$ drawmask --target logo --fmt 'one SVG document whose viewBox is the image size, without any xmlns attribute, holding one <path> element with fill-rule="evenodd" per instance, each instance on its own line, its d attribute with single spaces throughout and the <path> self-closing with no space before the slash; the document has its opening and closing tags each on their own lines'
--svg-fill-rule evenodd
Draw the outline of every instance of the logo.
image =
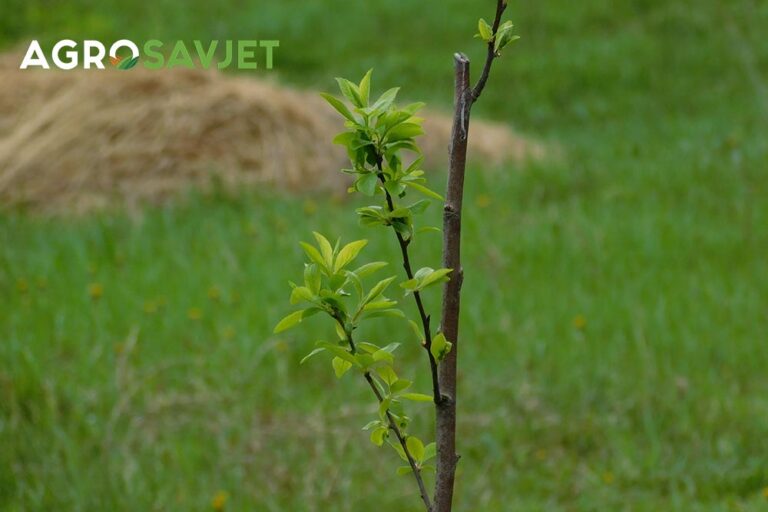
<svg viewBox="0 0 768 512">
<path fill-rule="evenodd" d="M 140 47 L 131 40 L 123 39 L 114 42 L 108 48 L 99 40 L 85 40 L 80 44 L 72 39 L 63 39 L 54 44 L 48 57 L 37 39 L 32 40 L 19 67 L 23 70 L 31 68 L 51 69 L 51 63 L 56 69 L 71 70 L 76 68 L 106 70 L 105 61 L 107 57 L 110 65 L 120 70 L 129 70 L 140 64 L 147 69 L 155 69 L 180 67 L 208 69 L 214 65 L 218 70 L 230 67 L 249 70 L 264 69 L 270 70 L 274 68 L 275 51 L 280 45 L 279 40 L 229 40 L 223 41 L 213 40 L 204 45 L 201 41 L 195 39 L 190 47 L 184 40 L 175 41 L 169 49 L 161 40 L 148 40 Z"/>
</svg>

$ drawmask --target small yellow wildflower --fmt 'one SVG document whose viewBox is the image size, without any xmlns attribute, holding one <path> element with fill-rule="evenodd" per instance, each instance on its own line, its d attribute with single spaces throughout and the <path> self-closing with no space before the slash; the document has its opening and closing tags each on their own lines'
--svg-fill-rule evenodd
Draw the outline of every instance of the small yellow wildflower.
<svg viewBox="0 0 768 512">
<path fill-rule="evenodd" d="M 491 197 L 485 194 L 481 194 L 476 197 L 476 204 L 478 208 L 486 208 L 491 205 L 492 201 Z"/>
<path fill-rule="evenodd" d="M 29 286 L 28 282 L 24 279 L 18 279 L 16 283 L 17 291 L 22 294 L 27 292 L 29 290 Z"/>
<path fill-rule="evenodd" d="M 95 282 L 88 285 L 88 292 L 89 296 L 93 299 L 98 299 L 102 297 L 103 293 L 103 287 L 101 283 Z"/>
<path fill-rule="evenodd" d="M 229 498 L 229 494 L 226 491 L 220 490 L 215 495 L 211 502 L 212 509 L 216 511 L 223 511 Z"/>
<path fill-rule="evenodd" d="M 227 326 L 221 330 L 221 337 L 226 341 L 230 340 L 234 337 L 236 333 L 233 327 Z"/>
<path fill-rule="evenodd" d="M 202 313 L 201 309 L 195 307 L 188 309 L 187 315 L 190 320 L 195 320 L 193 321 L 200 320 L 202 317 Z"/>
<path fill-rule="evenodd" d="M 546 459 L 547 455 L 547 454 L 546 450 L 542 449 L 537 449 L 534 455 L 536 459 L 540 461 L 544 461 Z"/>
<path fill-rule="evenodd" d="M 310 199 L 308 199 L 304 201 L 303 208 L 305 214 L 308 215 L 312 215 L 317 212 L 317 206 L 316 202 Z"/>
<path fill-rule="evenodd" d="M 762 493 L 763 497 L 767 500 L 768 500 L 768 486 L 767 486 L 763 488 Z"/>
<path fill-rule="evenodd" d="M 158 304 L 154 301 L 149 300 L 144 302 L 143 309 L 146 314 L 151 314 L 149 315 L 156 313 L 158 310 Z"/>
<path fill-rule="evenodd" d="M 607 485 L 611 485 L 614 482 L 615 478 L 613 473 L 609 471 L 602 473 L 602 478 L 603 482 Z"/>
<path fill-rule="evenodd" d="M 575 316 L 573 320 L 573 324 L 576 329 L 583 330 L 586 326 L 586 322 L 587 324 L 585 317 L 580 314 Z"/>
<path fill-rule="evenodd" d="M 211 286 L 208 291 L 208 296 L 210 300 L 214 301 L 218 301 L 221 297 L 221 292 L 218 287 L 214 286 Z"/>
</svg>

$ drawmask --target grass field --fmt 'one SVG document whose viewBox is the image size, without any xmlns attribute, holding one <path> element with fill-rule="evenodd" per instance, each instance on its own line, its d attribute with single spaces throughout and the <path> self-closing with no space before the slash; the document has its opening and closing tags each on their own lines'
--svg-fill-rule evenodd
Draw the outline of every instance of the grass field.
<svg viewBox="0 0 768 512">
<path fill-rule="evenodd" d="M 466 192 L 464 309 L 462 329 L 459 510 L 516 511 L 768 511 L 768 94 L 768 5 L 755 1 L 613 2 L 511 2 L 511 15 L 524 39 L 498 65 L 477 111 L 563 148 L 559 161 L 493 170 L 472 167 Z M 350 202 L 255 189 L 240 194 L 196 193 L 134 217 L 118 211 L 73 219 L 45 219 L 14 210 L 0 213 L 0 511 L 64 511 L 211 510 L 215 496 L 227 493 L 227 510 L 302 511 L 420 510 L 412 481 L 395 475 L 396 457 L 376 450 L 359 429 L 375 413 L 364 388 L 349 378 L 338 384 L 326 365 L 297 363 L 325 328 L 319 320 L 285 335 L 271 335 L 273 324 L 289 310 L 287 280 L 300 277 L 302 254 L 296 242 L 313 231 L 372 239 L 367 254 L 397 254 L 390 235 L 357 227 Z M 42 0 L 12 1 L 0 10 L 0 39 L 7 47 L 24 38 L 185 39 L 276 37 L 282 41 L 274 75 L 287 83 L 331 89 L 333 75 L 356 76 L 374 65 L 379 86 L 403 85 L 405 95 L 447 108 L 451 97 L 451 52 L 466 48 L 478 66 L 482 49 L 471 38 L 477 16 L 491 16 L 491 1 L 351 2 L 333 1 L 134 3 L 78 0 L 53 8 Z M 438 238 L 425 235 L 415 255 L 418 266 L 439 264 Z M 407 337 L 382 319 L 370 336 Z M 412 345 L 403 351 L 412 368 L 424 369 L 420 350 Z M 415 426 L 426 438 L 431 428 L 425 406 Z M 426 297 L 431 310 L 439 305 L 435 291 Z"/>
</svg>

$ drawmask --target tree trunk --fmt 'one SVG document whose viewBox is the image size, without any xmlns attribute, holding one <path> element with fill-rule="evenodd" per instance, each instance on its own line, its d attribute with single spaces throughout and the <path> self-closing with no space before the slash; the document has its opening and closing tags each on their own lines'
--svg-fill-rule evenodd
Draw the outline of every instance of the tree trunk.
<svg viewBox="0 0 768 512">
<path fill-rule="evenodd" d="M 452 349 L 439 366 L 439 380 L 443 397 L 437 407 L 436 421 L 437 469 L 434 508 L 434 512 L 451 512 L 456 466 L 459 458 L 456 452 L 456 386 L 460 297 L 463 274 L 460 258 L 461 226 L 461 217 L 470 110 L 473 99 L 470 87 L 470 63 L 465 55 L 457 53 L 454 57 L 455 71 L 455 88 L 454 113 L 450 151 L 449 170 L 443 217 L 443 267 L 453 269 L 450 280 L 444 285 L 441 331 L 453 345 Z"/>
</svg>

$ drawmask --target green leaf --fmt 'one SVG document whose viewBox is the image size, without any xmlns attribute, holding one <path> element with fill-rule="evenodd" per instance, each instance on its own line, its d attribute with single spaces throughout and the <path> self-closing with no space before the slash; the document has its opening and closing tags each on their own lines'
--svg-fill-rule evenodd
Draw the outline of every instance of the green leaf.
<svg viewBox="0 0 768 512">
<path fill-rule="evenodd" d="M 452 272 L 452 269 L 445 268 L 441 268 L 433 271 L 429 275 L 422 279 L 420 286 L 422 290 L 423 289 L 431 285 L 448 280 L 447 275 Z"/>
<path fill-rule="evenodd" d="M 376 352 L 382 348 L 372 343 L 366 342 L 359 342 L 358 341 L 357 346 L 359 349 L 369 353 L 372 354 Z"/>
<path fill-rule="evenodd" d="M 360 108 L 364 107 L 362 100 L 360 96 L 360 92 L 356 84 L 353 83 L 348 80 L 341 78 L 335 78 L 338 84 L 342 95 L 346 97 L 353 105 Z"/>
<path fill-rule="evenodd" d="M 415 279 L 420 281 L 422 280 L 434 272 L 434 271 L 435 270 L 430 267 L 423 267 L 416 271 L 417 272 L 413 275 Z"/>
<path fill-rule="evenodd" d="M 394 394 L 394 393 L 398 393 L 407 389 L 412 385 L 412 381 L 405 379 L 398 379 L 395 383 L 391 384 L 390 388 L 390 392 Z"/>
<path fill-rule="evenodd" d="M 389 366 L 381 366 L 375 369 L 378 374 L 387 385 L 390 386 L 394 383 L 397 382 L 398 378 L 396 374 L 393 369 Z"/>
<path fill-rule="evenodd" d="M 431 285 L 447 280 L 447 276 L 453 269 L 442 269 L 434 270 L 428 267 L 423 267 L 414 274 L 414 278 L 403 282 L 400 286 L 410 292 L 420 291 Z"/>
<path fill-rule="evenodd" d="M 497 53 L 510 43 L 519 39 L 519 36 L 513 35 L 513 30 L 514 26 L 511 21 L 505 21 L 499 28 L 497 32 L 494 48 L 494 51 Z"/>
<path fill-rule="evenodd" d="M 402 344 L 395 342 L 393 342 L 380 349 L 382 350 L 390 353 L 394 353 L 394 351 Z"/>
<path fill-rule="evenodd" d="M 304 278 L 305 286 L 310 289 L 312 293 L 317 294 L 319 293 L 321 286 L 321 277 L 317 264 L 305 264 L 304 274 Z"/>
<path fill-rule="evenodd" d="M 341 378 L 352 366 L 352 363 L 339 357 L 334 357 L 332 361 L 332 365 L 337 378 Z"/>
<path fill-rule="evenodd" d="M 392 300 L 385 299 L 385 300 L 371 302 L 367 304 L 363 307 L 363 311 L 373 311 L 377 310 L 388 309 L 393 306 L 397 304 L 397 302 Z"/>
<path fill-rule="evenodd" d="M 415 401 L 420 402 L 429 402 L 433 401 L 433 397 L 429 395 L 418 393 L 406 393 L 401 395 L 400 394 L 400 398 L 407 400 Z"/>
<path fill-rule="evenodd" d="M 485 19 L 481 18 L 478 22 L 478 34 L 483 41 L 487 43 L 491 41 L 494 36 L 492 26 L 487 23 Z"/>
<path fill-rule="evenodd" d="M 425 171 L 419 170 L 424 160 L 424 156 L 420 156 L 414 160 L 407 168 L 404 173 L 413 177 L 418 177 L 423 175 Z"/>
<path fill-rule="evenodd" d="M 452 347 L 452 343 L 448 341 L 442 333 L 438 333 L 431 341 L 430 351 L 434 358 L 438 361 L 442 361 L 445 357 L 450 351 Z"/>
<path fill-rule="evenodd" d="M 282 332 L 291 328 L 301 322 L 304 314 L 304 310 L 300 310 L 289 314 L 282 319 L 275 327 L 273 332 L 276 334 Z"/>
<path fill-rule="evenodd" d="M 385 189 L 389 192 L 392 197 L 399 197 L 405 189 L 406 185 L 399 179 L 388 179 L 383 185 Z"/>
<path fill-rule="evenodd" d="M 393 413 L 393 417 L 398 427 L 402 430 L 406 430 L 410 421 L 410 418 L 402 413 L 402 405 L 399 403 L 394 403 L 393 408 L 398 405 L 401 410 L 399 415 Z"/>
<path fill-rule="evenodd" d="M 394 356 L 389 352 L 385 350 L 379 350 L 372 355 L 374 362 L 385 361 L 390 364 L 394 364 Z"/>
<path fill-rule="evenodd" d="M 363 290 L 362 283 L 359 277 L 353 272 L 348 270 L 344 270 L 342 274 L 346 277 L 348 282 L 351 282 L 354 286 L 358 296 L 363 296 Z"/>
<path fill-rule="evenodd" d="M 353 354 L 343 347 L 339 345 L 322 341 L 320 341 L 315 344 L 319 347 L 322 347 L 331 352 L 337 357 L 355 365 L 359 364 L 358 363 Z"/>
<path fill-rule="evenodd" d="M 413 182 L 407 181 L 403 181 L 407 186 L 412 188 L 416 190 L 429 197 L 436 199 L 440 201 L 444 201 L 444 198 L 440 195 L 427 187 Z"/>
<path fill-rule="evenodd" d="M 382 206 L 370 206 L 358 208 L 356 211 L 360 217 L 360 223 L 363 225 L 368 226 L 384 224 L 387 220 L 387 213 Z"/>
<path fill-rule="evenodd" d="M 422 109 L 426 104 L 423 102 L 414 102 L 402 108 L 401 111 L 405 112 L 411 115 L 413 115 L 418 111 Z"/>
<path fill-rule="evenodd" d="M 344 246 L 338 253 L 334 266 L 334 272 L 338 272 L 345 267 L 358 256 L 360 252 L 367 244 L 368 240 L 363 239 L 363 240 L 354 241 Z"/>
<path fill-rule="evenodd" d="M 356 188 L 362 193 L 368 196 L 372 196 L 375 194 L 379 179 L 376 173 L 371 172 L 361 175 L 356 182 Z"/>
<path fill-rule="evenodd" d="M 354 356 L 358 366 L 364 370 L 368 369 L 376 363 L 374 359 L 370 354 L 364 353 L 358 353 L 354 355 Z"/>
<path fill-rule="evenodd" d="M 387 421 L 387 414 L 389 407 L 391 403 L 391 399 L 389 397 L 385 397 L 379 404 L 378 411 L 380 417 L 382 421 Z"/>
<path fill-rule="evenodd" d="M 389 130 L 401 123 L 406 121 L 412 117 L 412 114 L 402 110 L 391 110 L 384 113 L 378 118 L 376 127 L 377 131 L 381 134 L 381 138 L 384 139 Z"/>
<path fill-rule="evenodd" d="M 334 323 L 335 330 L 338 337 L 340 341 L 346 341 L 347 339 L 347 333 L 345 332 L 343 327 L 337 323 Z"/>
<path fill-rule="evenodd" d="M 309 258 L 313 261 L 319 265 L 319 267 L 328 272 L 329 270 L 326 264 L 324 259 L 318 250 L 313 246 L 305 242 L 300 242 L 301 246 Z"/>
<path fill-rule="evenodd" d="M 386 141 L 391 142 L 410 139 L 424 133 L 423 128 L 418 124 L 411 122 L 403 122 L 389 131 Z"/>
<path fill-rule="evenodd" d="M 388 278 L 387 278 L 380 281 L 370 290 L 363 301 L 363 305 L 370 303 L 385 291 L 385 290 L 397 276 L 393 276 Z"/>
<path fill-rule="evenodd" d="M 290 298 L 290 304 L 297 304 L 303 301 L 310 302 L 314 300 L 314 296 L 311 290 L 306 287 L 298 286 L 293 289 Z"/>
<path fill-rule="evenodd" d="M 422 327 L 412 320 L 408 320 L 410 326 L 412 329 L 418 340 L 423 341 L 424 337 L 423 330 L 422 332 Z"/>
<path fill-rule="evenodd" d="M 363 265 L 353 272 L 361 278 L 366 277 L 387 266 L 388 264 L 387 262 L 383 262 L 373 262 Z"/>
<path fill-rule="evenodd" d="M 371 107 L 371 111 L 384 111 L 388 109 L 392 104 L 396 98 L 399 88 L 392 88 L 383 93 L 378 99 Z"/>
<path fill-rule="evenodd" d="M 320 312 L 324 311 L 322 308 L 318 307 L 311 307 L 304 310 L 304 315 L 303 313 L 302 319 L 305 319 L 310 317 Z"/>
<path fill-rule="evenodd" d="M 397 475 L 403 476 L 404 475 L 410 474 L 412 472 L 412 468 L 409 466 L 404 466 L 406 465 L 402 466 L 397 467 Z"/>
<path fill-rule="evenodd" d="M 358 87 L 361 99 L 364 105 L 367 105 L 369 101 L 370 93 L 371 80 L 373 69 L 370 69 L 364 76 L 361 81 Z"/>
<path fill-rule="evenodd" d="M 432 442 L 430 443 L 424 447 L 424 453 L 423 457 L 422 462 L 427 461 L 435 457 L 436 455 L 436 442 Z"/>
<path fill-rule="evenodd" d="M 432 226 L 425 226 L 416 230 L 417 235 L 418 234 L 423 233 L 434 232 L 441 233 L 442 229 Z"/>
<path fill-rule="evenodd" d="M 315 355 L 324 351 L 325 351 L 325 348 L 316 348 L 313 350 L 308 354 L 302 358 L 299 364 L 303 364 L 308 360 Z"/>
<path fill-rule="evenodd" d="M 414 203 L 407 207 L 411 212 L 413 214 L 418 214 L 423 213 L 426 209 L 431 203 L 429 200 L 423 199 Z"/>
<path fill-rule="evenodd" d="M 385 155 L 390 155 L 395 153 L 401 150 L 408 150 L 421 155 L 421 149 L 417 146 L 413 140 L 401 140 L 385 144 L 386 150 Z"/>
<path fill-rule="evenodd" d="M 329 280 L 329 288 L 334 291 L 339 293 L 339 296 L 345 296 L 343 290 L 339 290 L 343 285 L 347 283 L 347 276 L 346 272 L 344 273 L 337 273 L 333 274 Z"/>
<path fill-rule="evenodd" d="M 379 427 L 371 432 L 370 438 L 372 443 L 378 446 L 382 446 L 384 442 L 385 438 L 388 434 L 388 429 L 385 427 Z"/>
<path fill-rule="evenodd" d="M 358 140 L 358 136 L 356 132 L 347 131 L 349 132 L 343 132 L 335 136 L 331 143 L 342 145 L 349 148 Z"/>
<path fill-rule="evenodd" d="M 385 317 L 389 317 L 404 318 L 405 316 L 401 310 L 397 309 L 386 309 L 384 310 L 375 310 L 370 312 L 366 312 L 363 317 L 367 319 L 372 318 Z"/>
<path fill-rule="evenodd" d="M 331 272 L 333 268 L 333 249 L 329 241 L 321 234 L 317 232 L 312 232 L 317 242 L 326 268 Z"/>
<path fill-rule="evenodd" d="M 352 113 L 344 103 L 336 97 L 326 93 L 320 93 L 321 96 L 338 112 L 344 117 L 349 120 L 358 125 L 357 121 Z M 336 139 L 333 140 L 336 142 Z"/>
<path fill-rule="evenodd" d="M 424 446 L 421 440 L 414 436 L 409 436 L 406 440 L 406 445 L 410 454 L 417 462 L 421 462 L 424 456 L 425 450 Z"/>
<path fill-rule="evenodd" d="M 385 427 L 385 425 L 379 420 L 372 420 L 361 429 L 366 431 L 370 429 L 375 426 L 378 427 L 380 426 Z"/>
</svg>

